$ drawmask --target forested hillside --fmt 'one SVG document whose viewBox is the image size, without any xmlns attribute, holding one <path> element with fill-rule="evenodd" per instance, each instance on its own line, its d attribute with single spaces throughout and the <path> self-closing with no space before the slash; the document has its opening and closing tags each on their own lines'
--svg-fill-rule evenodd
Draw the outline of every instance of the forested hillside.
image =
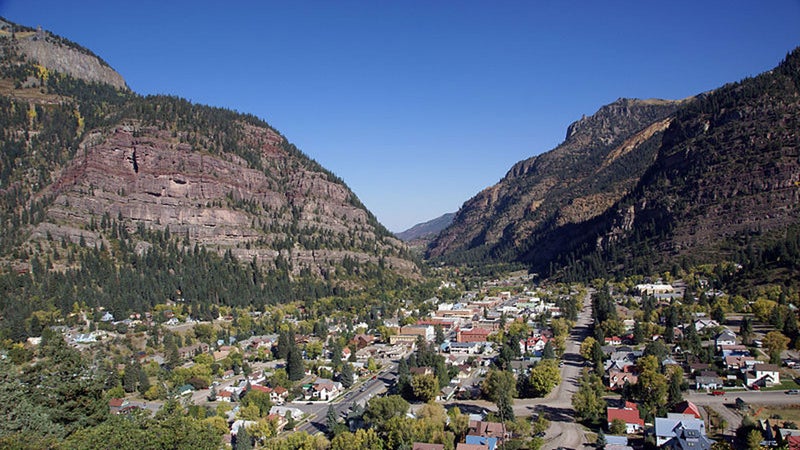
<svg viewBox="0 0 800 450">
<path fill-rule="evenodd" d="M 31 311 L 52 311 L 51 322 L 73 310 L 73 304 L 107 308 L 119 315 L 145 311 L 161 301 L 186 301 L 195 317 L 212 317 L 219 306 L 272 304 L 376 289 L 381 286 L 403 287 L 420 272 L 408 249 L 385 229 L 340 179 L 311 159 L 259 117 L 206 106 L 169 96 L 140 96 L 121 85 L 77 77 L 47 66 L 48 59 L 28 53 L 32 45 L 58 56 L 68 51 L 70 58 L 53 58 L 62 64 L 80 56 L 108 67 L 88 50 L 56 36 L 3 22 L 0 38 L 0 228 L 0 281 L 4 294 L 0 310 L 5 335 L 17 340 L 33 333 L 29 320 Z"/>
</svg>

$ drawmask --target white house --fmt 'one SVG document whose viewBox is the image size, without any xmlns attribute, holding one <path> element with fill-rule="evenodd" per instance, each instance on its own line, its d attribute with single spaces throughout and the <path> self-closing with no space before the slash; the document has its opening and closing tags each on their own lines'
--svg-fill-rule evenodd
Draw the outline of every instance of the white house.
<svg viewBox="0 0 800 450">
<path fill-rule="evenodd" d="M 269 414 L 275 414 L 281 417 L 285 417 L 288 411 L 291 415 L 294 420 L 298 420 L 302 418 L 303 413 L 300 409 L 291 407 L 281 406 L 273 406 L 270 410 Z"/>
<path fill-rule="evenodd" d="M 764 387 L 780 384 L 780 369 L 777 365 L 769 364 L 754 364 L 752 370 L 746 374 L 746 382 L 748 386 L 757 385 Z"/>
<path fill-rule="evenodd" d="M 717 347 L 732 345 L 736 345 L 736 334 L 731 331 L 731 330 L 726 328 L 715 337 L 715 343 Z"/>
<path fill-rule="evenodd" d="M 312 386 L 311 391 L 311 397 L 323 401 L 328 401 L 336 397 L 342 391 L 342 384 L 331 380 L 319 378 Z"/>
</svg>

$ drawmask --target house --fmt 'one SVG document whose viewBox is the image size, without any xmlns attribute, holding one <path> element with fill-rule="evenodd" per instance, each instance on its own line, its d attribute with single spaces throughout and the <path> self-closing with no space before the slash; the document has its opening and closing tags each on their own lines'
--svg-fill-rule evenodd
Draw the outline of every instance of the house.
<svg viewBox="0 0 800 450">
<path fill-rule="evenodd" d="M 458 330 L 457 337 L 457 342 L 465 343 L 476 342 L 483 342 L 487 341 L 487 338 L 491 331 L 487 329 L 483 328 L 476 328 L 464 329 Z"/>
<path fill-rule="evenodd" d="M 757 385 L 763 387 L 772 386 L 780 383 L 780 369 L 777 365 L 771 364 L 754 364 L 751 372 L 746 373 L 746 383 L 748 386 Z"/>
<path fill-rule="evenodd" d="M 358 334 L 350 341 L 355 345 L 358 350 L 362 349 L 370 345 L 374 342 L 375 338 L 373 335 L 365 334 Z"/>
<path fill-rule="evenodd" d="M 695 377 L 695 389 L 699 390 L 706 389 L 716 389 L 720 388 L 723 384 L 721 379 L 715 372 L 706 370 L 702 372 Z"/>
<path fill-rule="evenodd" d="M 710 450 L 713 441 L 707 438 L 704 433 L 697 429 L 685 428 L 681 428 L 676 432 L 676 436 L 667 441 L 661 448 L 677 450 Z"/>
<path fill-rule="evenodd" d="M 529 337 L 519 341 L 520 350 L 522 354 L 530 353 L 535 355 L 540 356 L 544 349 L 549 339 L 545 337 Z"/>
<path fill-rule="evenodd" d="M 635 403 L 629 402 L 625 402 L 625 406 L 622 408 L 607 408 L 607 423 L 610 430 L 613 420 L 622 420 L 626 425 L 626 434 L 636 433 L 642 431 L 644 427 L 644 421 L 640 418 L 638 407 Z"/>
<path fill-rule="evenodd" d="M 787 440 L 788 448 L 788 450 L 800 450 L 800 436 L 789 436 Z"/>
<path fill-rule="evenodd" d="M 414 444 L 413 442 L 412 450 L 444 450 L 444 444 L 437 444 L 423 443 L 415 442 Z"/>
<path fill-rule="evenodd" d="M 605 437 L 606 441 L 605 450 L 633 450 L 633 448 L 629 446 L 628 437 L 624 436 L 606 435 Z"/>
<path fill-rule="evenodd" d="M 656 416 L 655 421 L 654 433 L 656 437 L 656 446 L 661 447 L 671 440 L 683 436 L 683 430 L 696 430 L 704 436 L 706 432 L 704 422 L 699 419 L 689 418 L 683 414 L 665 418 Z M 710 448 L 710 444 L 705 449 Z M 695 450 L 700 449 L 698 446 Z"/>
<path fill-rule="evenodd" d="M 328 379 L 324 379 L 320 378 L 315 381 L 311 388 L 311 397 L 323 401 L 328 401 L 336 397 L 342 391 L 342 384 Z"/>
<path fill-rule="evenodd" d="M 232 400 L 233 394 L 231 391 L 227 390 L 222 390 L 217 393 L 216 397 L 217 401 L 224 402 L 231 402 Z"/>
<path fill-rule="evenodd" d="M 725 362 L 727 370 L 738 370 L 743 371 L 755 365 L 757 361 L 754 357 L 750 356 L 729 356 L 725 358 Z"/>
<path fill-rule="evenodd" d="M 496 438 L 495 445 L 500 444 L 506 439 L 510 437 L 510 433 L 506 431 L 505 426 L 503 423 L 478 420 L 470 420 L 469 423 L 467 435 L 477 436 L 487 438 Z"/>
<path fill-rule="evenodd" d="M 128 405 L 128 400 L 121 398 L 113 398 L 109 400 L 109 412 L 112 414 L 120 414 L 123 409 Z"/>
<path fill-rule="evenodd" d="M 282 405 L 286 400 L 288 396 L 288 390 L 280 386 L 276 386 L 270 393 L 270 401 L 274 404 L 278 405 Z"/>
<path fill-rule="evenodd" d="M 716 321 L 712 319 L 706 319 L 697 319 L 694 323 L 695 330 L 699 333 L 705 330 L 714 330 L 721 325 Z"/>
<path fill-rule="evenodd" d="M 424 366 L 422 367 L 413 367 L 409 368 L 409 373 L 412 375 L 433 375 L 434 373 L 433 369 L 429 366 Z"/>
<path fill-rule="evenodd" d="M 209 351 L 209 345 L 203 342 L 199 342 L 189 346 L 182 347 L 178 349 L 178 354 L 181 359 L 186 359 L 191 358 L 197 354 L 201 353 L 205 353 Z"/>
<path fill-rule="evenodd" d="M 732 356 L 750 356 L 750 352 L 747 346 L 739 344 L 735 345 L 723 345 L 719 347 L 723 357 Z"/>
<path fill-rule="evenodd" d="M 673 412 L 678 414 L 691 415 L 698 419 L 703 419 L 698 408 L 693 402 L 687 400 L 676 404 L 673 408 Z"/>
<path fill-rule="evenodd" d="M 280 417 L 286 417 L 287 413 L 291 415 L 294 420 L 298 420 L 302 418 L 303 413 L 300 409 L 291 407 L 281 406 L 275 406 L 271 407 L 269 414 L 274 414 Z"/>
<path fill-rule="evenodd" d="M 193 393 L 194 391 L 194 387 L 190 384 L 186 384 L 177 388 L 177 391 L 179 395 L 189 395 Z"/>
<path fill-rule="evenodd" d="M 622 345 L 622 339 L 618 336 L 613 336 L 609 337 L 605 337 L 603 342 L 607 345 L 611 345 L 616 346 Z"/>
<path fill-rule="evenodd" d="M 477 445 L 481 446 L 490 450 L 494 450 L 497 446 L 498 438 L 496 437 L 491 437 L 472 435 L 466 435 L 465 438 L 465 443 L 472 445 Z"/>
<path fill-rule="evenodd" d="M 489 450 L 489 447 L 485 445 L 473 444 L 462 443 L 458 443 L 456 447 L 456 450 Z"/>
<path fill-rule="evenodd" d="M 723 346 L 732 345 L 736 345 L 736 334 L 726 327 L 723 331 L 718 334 L 715 338 L 715 344 L 719 349 Z"/>
<path fill-rule="evenodd" d="M 608 386 L 612 390 L 622 389 L 627 383 L 632 385 L 638 383 L 638 375 L 631 372 L 623 371 L 613 371 L 609 373 Z M 630 366 L 631 368 L 634 366 Z"/>
</svg>

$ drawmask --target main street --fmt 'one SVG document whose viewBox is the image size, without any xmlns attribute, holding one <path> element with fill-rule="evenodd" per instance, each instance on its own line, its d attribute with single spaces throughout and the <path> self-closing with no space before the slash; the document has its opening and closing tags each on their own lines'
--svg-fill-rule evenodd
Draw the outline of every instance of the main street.
<svg viewBox="0 0 800 450">
<path fill-rule="evenodd" d="M 525 410 L 529 416 L 532 410 L 539 414 L 544 413 L 552 423 L 546 432 L 543 450 L 555 449 L 561 447 L 575 449 L 582 448 L 588 441 L 584 428 L 575 421 L 575 412 L 572 406 L 572 396 L 578 389 L 578 383 L 583 365 L 583 359 L 579 354 L 580 345 L 591 333 L 591 295 L 594 290 L 589 290 L 583 302 L 583 307 L 579 313 L 578 319 L 567 340 L 561 372 L 562 381 L 552 392 L 543 399 L 532 399 L 515 402 L 515 414 L 522 414 Z"/>
<path fill-rule="evenodd" d="M 583 359 L 579 353 L 580 345 L 586 337 L 591 336 L 591 294 L 595 291 L 590 289 L 585 297 L 575 327 L 570 331 L 570 335 L 566 342 L 565 352 L 562 359 L 561 376 L 562 381 L 550 394 L 543 398 L 521 399 L 515 399 L 513 409 L 516 417 L 526 417 L 538 414 L 544 413 L 551 423 L 544 436 L 545 442 L 542 450 L 552 450 L 560 447 L 578 449 L 589 442 L 583 427 L 575 422 L 575 413 L 572 407 L 572 395 L 577 391 L 583 365 Z M 479 408 L 495 410 L 495 405 L 484 400 L 472 401 L 455 400 L 450 403 L 466 410 L 473 408 Z"/>
<path fill-rule="evenodd" d="M 314 434 L 318 432 L 327 432 L 327 415 L 329 407 L 333 407 L 337 417 L 341 419 L 348 413 L 353 405 L 357 404 L 365 406 L 369 399 L 385 392 L 395 383 L 396 377 L 397 363 L 391 362 L 376 376 L 356 385 L 344 394 L 330 402 L 294 402 L 286 405 L 302 410 L 309 419 L 297 427 L 297 431 L 304 431 L 310 434 Z"/>
</svg>

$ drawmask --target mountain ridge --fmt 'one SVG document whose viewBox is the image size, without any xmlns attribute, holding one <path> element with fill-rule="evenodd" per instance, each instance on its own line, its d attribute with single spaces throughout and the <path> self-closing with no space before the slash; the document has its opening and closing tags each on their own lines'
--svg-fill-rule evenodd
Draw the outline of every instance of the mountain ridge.
<svg viewBox="0 0 800 450">
<path fill-rule="evenodd" d="M 774 69 L 679 102 L 662 117 L 642 116 L 638 132 L 618 125 L 632 117 L 619 100 L 570 125 L 564 143 L 549 152 L 514 164 L 504 179 L 465 202 L 453 223 L 428 247 L 428 255 L 442 261 L 461 263 L 472 261 L 509 261 L 527 265 L 531 271 L 575 279 L 668 270 L 684 265 L 737 261 L 743 268 L 751 264 L 753 255 L 764 258 L 780 249 L 792 254 L 792 245 L 792 229 L 800 224 L 800 157 L 797 130 L 800 125 L 800 49 L 795 49 Z M 544 197 L 556 195 L 552 213 L 543 221 L 530 218 L 537 208 L 548 204 Z M 508 212 L 527 207 L 526 215 L 515 221 Z M 491 224 L 504 224 L 500 233 L 491 234 Z M 460 248 L 454 236 L 469 236 Z M 558 189 L 564 179 L 569 181 L 570 189 Z"/>
<path fill-rule="evenodd" d="M 4 21 L 0 42 L 0 115 L 5 133 L 1 143 L 6 150 L 0 158 L 0 255 L 20 271 L 35 271 L 36 259 L 48 260 L 49 270 L 69 270 L 81 262 L 66 254 L 82 254 L 84 247 L 109 252 L 110 261 L 127 265 L 125 252 L 134 251 L 141 257 L 168 239 L 182 243 L 183 250 L 199 246 L 280 277 L 280 283 L 301 281 L 328 286 L 312 296 L 361 288 L 381 276 L 417 278 L 421 271 L 406 246 L 387 231 L 342 180 L 296 148 L 286 137 L 255 116 L 192 103 L 173 96 L 141 96 L 129 90 L 120 76 L 85 76 L 87 61 L 116 73 L 90 51 L 57 36 Z M 52 59 L 31 56 L 26 43 L 48 48 Z M 58 64 L 78 64 L 67 71 Z M 183 251 L 180 246 L 166 251 Z"/>
</svg>

